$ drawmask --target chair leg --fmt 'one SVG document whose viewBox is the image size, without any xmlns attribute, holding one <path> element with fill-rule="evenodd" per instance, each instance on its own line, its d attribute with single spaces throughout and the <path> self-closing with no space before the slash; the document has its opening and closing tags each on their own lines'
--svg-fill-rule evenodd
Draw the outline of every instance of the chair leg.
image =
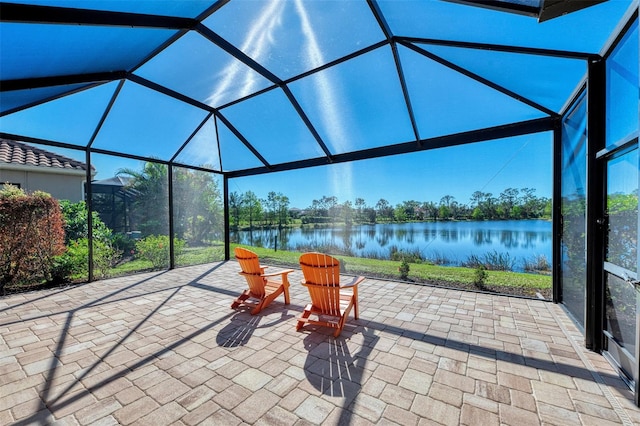
<svg viewBox="0 0 640 426">
<path fill-rule="evenodd" d="M 236 300 L 232 303 L 231 308 L 234 309 L 236 308 L 251 296 L 249 290 L 245 290 L 241 295 L 236 298 Z"/>
<path fill-rule="evenodd" d="M 356 321 L 359 317 L 358 300 L 358 289 L 356 285 L 353 290 L 353 296 L 354 314 Z"/>
<path fill-rule="evenodd" d="M 308 319 L 311 313 L 310 309 L 308 306 L 303 312 L 299 318 L 302 319 Z M 296 331 L 299 331 L 303 326 L 305 322 L 306 321 L 299 321 L 297 322 Z"/>
<path fill-rule="evenodd" d="M 259 313 L 266 305 L 265 304 L 265 299 L 261 299 L 255 307 L 255 308 L 250 311 L 251 315 L 255 315 Z"/>
<path fill-rule="evenodd" d="M 289 283 L 285 281 L 283 284 L 283 288 L 285 301 L 285 305 L 289 305 L 290 303 L 289 287 Z"/>
<path fill-rule="evenodd" d="M 346 311 L 345 314 L 340 318 L 337 329 L 336 330 L 334 333 L 334 338 L 336 338 L 340 336 L 342 330 L 344 327 L 348 313 Z"/>
</svg>

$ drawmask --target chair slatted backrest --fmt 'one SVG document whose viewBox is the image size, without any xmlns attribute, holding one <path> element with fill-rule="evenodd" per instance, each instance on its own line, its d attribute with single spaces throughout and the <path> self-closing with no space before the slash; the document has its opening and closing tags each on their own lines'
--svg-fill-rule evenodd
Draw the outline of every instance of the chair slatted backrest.
<svg viewBox="0 0 640 426">
<path fill-rule="evenodd" d="M 264 268 L 260 266 L 258 255 L 250 250 L 239 247 L 236 247 L 234 251 L 239 264 L 242 270 L 242 274 L 247 280 L 250 291 L 256 296 L 262 296 L 265 292 L 264 288 L 266 280 L 262 275 L 264 272 Z"/>
<path fill-rule="evenodd" d="M 309 291 L 313 306 L 328 315 L 340 316 L 340 267 L 339 260 L 325 254 L 319 253 L 304 253 L 300 258 L 300 263 L 305 280 L 305 283 Z"/>
</svg>

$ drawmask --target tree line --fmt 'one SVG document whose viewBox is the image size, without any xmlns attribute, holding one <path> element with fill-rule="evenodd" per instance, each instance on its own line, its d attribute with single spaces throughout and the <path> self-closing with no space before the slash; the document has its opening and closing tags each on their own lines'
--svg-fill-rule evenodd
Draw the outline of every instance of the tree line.
<svg viewBox="0 0 640 426">
<path fill-rule="evenodd" d="M 272 191 L 263 200 L 250 190 L 244 193 L 232 192 L 229 196 L 230 225 L 236 229 L 241 226 L 285 226 L 297 221 L 303 224 L 344 224 L 348 226 L 355 224 L 370 224 L 392 222 L 465 220 L 495 220 L 551 218 L 551 198 L 536 196 L 534 188 L 507 188 L 497 196 L 487 192 L 475 191 L 467 204 L 458 202 L 454 196 L 446 195 L 437 202 L 412 200 L 404 201 L 393 206 L 388 200 L 381 198 L 373 205 L 369 205 L 364 198 L 358 197 L 353 201 L 347 200 L 341 203 L 336 196 L 323 196 L 312 201 L 311 205 L 304 209 L 290 208 L 290 200 L 286 195 Z"/>
</svg>

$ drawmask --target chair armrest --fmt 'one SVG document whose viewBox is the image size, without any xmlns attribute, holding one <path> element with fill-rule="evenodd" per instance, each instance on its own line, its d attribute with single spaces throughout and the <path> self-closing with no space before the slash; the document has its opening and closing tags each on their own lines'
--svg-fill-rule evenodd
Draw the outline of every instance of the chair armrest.
<svg viewBox="0 0 640 426">
<path fill-rule="evenodd" d="M 285 275 L 295 271 L 292 269 L 288 269 L 286 270 L 282 270 L 277 272 L 273 272 L 265 274 L 261 274 L 262 277 L 269 277 L 281 275 Z"/>
<path fill-rule="evenodd" d="M 350 282 L 346 284 L 342 285 L 340 285 L 340 288 L 350 288 L 355 287 L 365 279 L 365 277 L 363 276 L 357 276 L 359 277 L 354 277 L 354 279 Z"/>
</svg>

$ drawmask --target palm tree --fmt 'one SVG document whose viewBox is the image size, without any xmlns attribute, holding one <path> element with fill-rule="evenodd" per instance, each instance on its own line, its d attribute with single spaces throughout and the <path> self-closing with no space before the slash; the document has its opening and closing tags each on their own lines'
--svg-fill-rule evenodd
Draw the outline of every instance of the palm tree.
<svg viewBox="0 0 640 426">
<path fill-rule="evenodd" d="M 135 170 L 127 168 L 119 169 L 115 175 L 126 175 L 132 178 L 127 188 L 131 190 L 136 194 L 133 211 L 131 229 L 138 230 L 144 235 L 168 235 L 169 214 L 168 207 L 168 173 L 167 166 L 159 163 L 150 162 L 146 162 L 143 167 L 142 171 Z"/>
</svg>

